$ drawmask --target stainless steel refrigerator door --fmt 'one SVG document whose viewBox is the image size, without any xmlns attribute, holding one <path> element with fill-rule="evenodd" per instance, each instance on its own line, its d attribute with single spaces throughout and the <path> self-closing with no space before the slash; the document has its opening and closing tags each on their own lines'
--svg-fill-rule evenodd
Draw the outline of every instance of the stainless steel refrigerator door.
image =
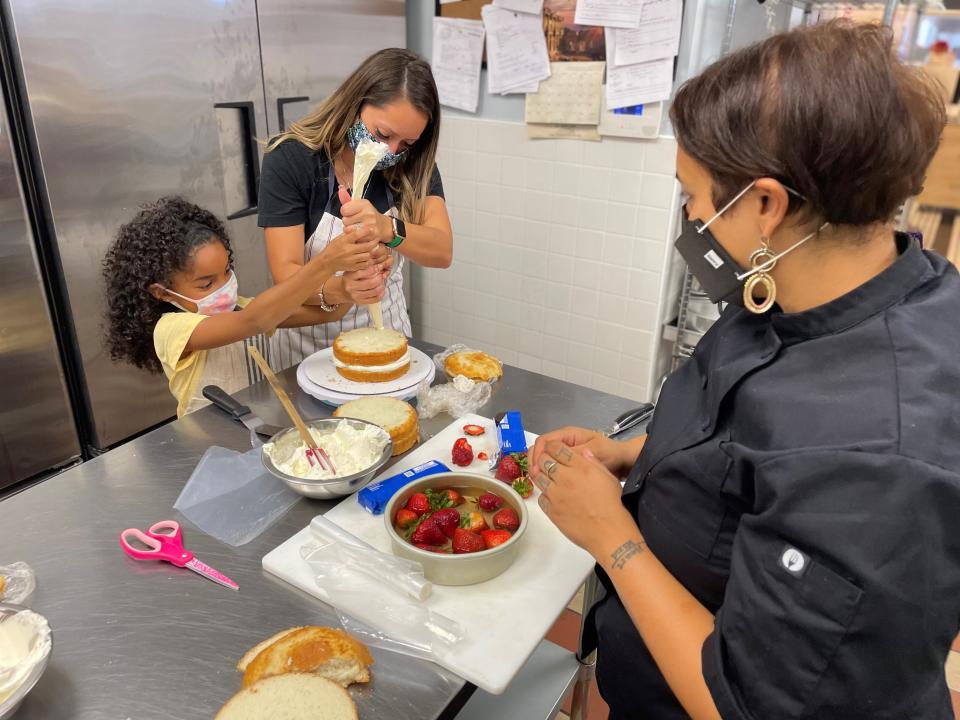
<svg viewBox="0 0 960 720">
<path fill-rule="evenodd" d="M 14 160 L 8 123 L 4 110 L 0 106 L 0 488 L 78 459 L 80 455 L 80 446 L 61 365 L 31 231 L 26 214 L 21 183 Z"/>
<path fill-rule="evenodd" d="M 257 6 L 260 24 L 261 46 L 269 128 L 270 135 L 276 134 L 293 120 L 299 119 L 338 87 L 361 62 L 374 52 L 386 47 L 406 47 L 405 1 L 401 0 L 258 0 Z"/>
<path fill-rule="evenodd" d="M 229 119 L 231 113 L 251 112 L 257 135 L 266 137 L 255 0 L 120 2 L 113 0 L 11 0 L 5 5 L 12 23 L 32 125 L 68 293 L 93 419 L 96 448 L 105 448 L 172 416 L 176 408 L 164 378 L 112 362 L 104 349 L 101 330 L 105 293 L 100 271 L 102 258 L 119 225 L 133 217 L 140 204 L 176 193 L 222 216 L 237 214 L 227 226 L 233 242 L 242 294 L 252 295 L 266 287 L 268 278 L 262 242 L 255 215 L 241 213 L 244 198 L 256 197 L 256 189 L 225 187 L 225 164 L 232 169 L 237 151 L 252 152 L 245 138 L 220 136 L 250 125 Z M 227 170 L 233 184 L 252 181 Z M 256 167 L 260 151 L 253 149 Z"/>
</svg>

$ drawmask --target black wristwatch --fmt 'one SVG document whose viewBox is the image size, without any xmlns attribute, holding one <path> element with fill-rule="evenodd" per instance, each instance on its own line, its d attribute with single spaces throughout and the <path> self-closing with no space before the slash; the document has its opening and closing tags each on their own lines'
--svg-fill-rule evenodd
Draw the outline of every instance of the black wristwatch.
<svg viewBox="0 0 960 720">
<path fill-rule="evenodd" d="M 403 221 L 397 218 L 391 218 L 394 232 L 394 238 L 389 242 L 384 244 L 390 248 L 395 248 L 402 243 L 405 239 L 406 234 L 405 225 Z"/>
</svg>

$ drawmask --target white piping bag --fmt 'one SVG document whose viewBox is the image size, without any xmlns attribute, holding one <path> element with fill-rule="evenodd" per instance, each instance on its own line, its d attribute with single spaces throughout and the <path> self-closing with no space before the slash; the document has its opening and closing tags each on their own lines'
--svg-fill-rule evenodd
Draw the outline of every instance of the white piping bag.
<svg viewBox="0 0 960 720">
<path fill-rule="evenodd" d="M 364 138 L 359 142 L 355 152 L 355 160 L 353 178 L 352 198 L 357 199 L 362 198 L 370 175 L 377 164 L 389 150 L 386 144 Z M 374 325 L 378 330 L 384 328 L 382 315 L 381 304 L 377 302 L 366 306 Z"/>
</svg>

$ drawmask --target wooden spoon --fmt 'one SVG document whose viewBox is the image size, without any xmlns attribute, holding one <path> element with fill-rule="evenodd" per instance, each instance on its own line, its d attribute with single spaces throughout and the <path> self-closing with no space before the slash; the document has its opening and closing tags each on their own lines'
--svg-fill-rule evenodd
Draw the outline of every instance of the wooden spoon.
<svg viewBox="0 0 960 720">
<path fill-rule="evenodd" d="M 308 461 L 312 465 L 314 457 L 323 466 L 331 472 L 336 472 L 332 462 L 323 449 L 319 448 L 300 415 L 269 365 L 255 346 L 248 345 L 247 350 L 261 370 L 292 421 L 307 448 L 306 452 Z"/>
</svg>

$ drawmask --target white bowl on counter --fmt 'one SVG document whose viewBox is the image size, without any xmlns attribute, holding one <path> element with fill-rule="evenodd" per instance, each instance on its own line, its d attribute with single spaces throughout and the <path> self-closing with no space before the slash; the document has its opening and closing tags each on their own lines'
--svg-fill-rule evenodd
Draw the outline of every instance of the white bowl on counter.
<svg viewBox="0 0 960 720">
<path fill-rule="evenodd" d="M 50 642 L 43 654 L 34 661 L 26 676 L 8 697 L 0 701 L 0 720 L 5 720 L 12 717 L 29 693 L 41 678 L 48 664 L 52 652 L 53 634 L 50 630 L 49 635 Z M 10 622 L 14 616 L 30 609 L 23 606 L 0 602 L 0 625 L 5 622 Z"/>
</svg>

